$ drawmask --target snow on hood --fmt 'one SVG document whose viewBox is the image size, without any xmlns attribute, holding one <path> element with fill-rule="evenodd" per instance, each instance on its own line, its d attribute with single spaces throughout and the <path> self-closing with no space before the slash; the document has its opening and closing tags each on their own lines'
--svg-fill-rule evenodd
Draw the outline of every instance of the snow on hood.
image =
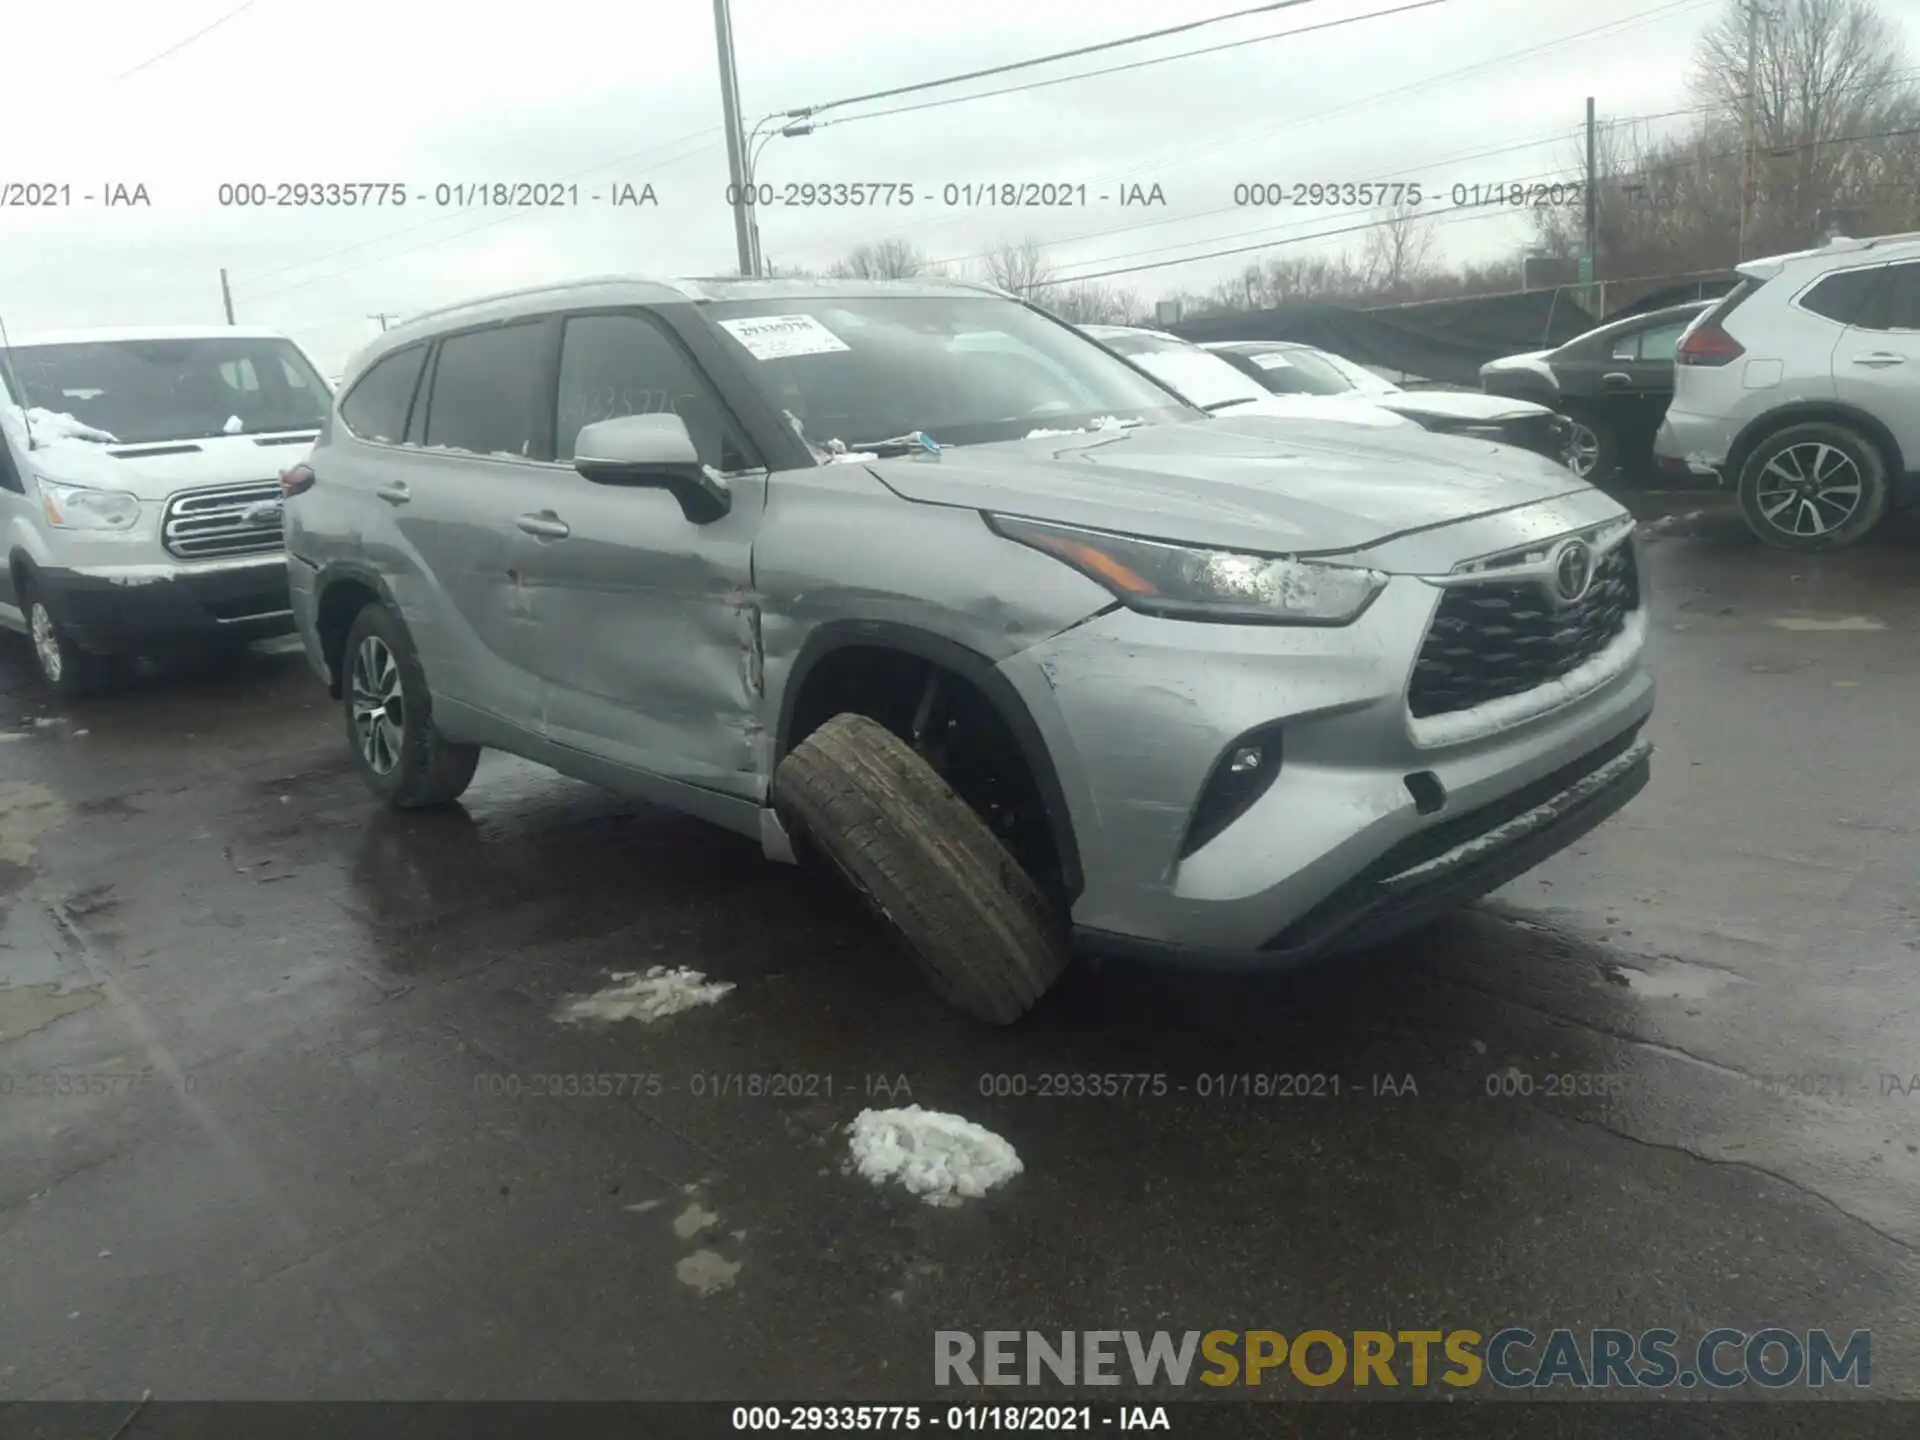
<svg viewBox="0 0 1920 1440">
<path fill-rule="evenodd" d="M 286 436 L 309 436 L 311 431 L 219 435 L 178 442 L 174 453 L 141 453 L 142 447 L 125 443 L 66 414 L 36 407 L 23 413 L 19 407 L 0 400 L 0 430 L 35 474 L 53 482 L 124 491 L 144 500 L 160 501 L 185 488 L 276 479 L 283 469 L 306 458 L 308 447 L 274 442 Z M 167 442 L 153 442 L 156 447 L 167 448 Z"/>
<path fill-rule="evenodd" d="M 1381 397 L 1375 402 L 1403 416 L 1420 416 L 1471 423 L 1497 423 L 1550 414 L 1549 408 L 1534 402 L 1494 396 L 1475 391 L 1434 391 L 1403 391 Z"/>
<path fill-rule="evenodd" d="M 30 433 L 32 448 L 45 448 L 66 441 L 106 444 L 118 443 L 115 436 L 88 425 L 69 414 L 32 406 L 24 411 L 10 402 L 0 401 L 0 424 L 10 438 L 26 449 Z"/>
</svg>

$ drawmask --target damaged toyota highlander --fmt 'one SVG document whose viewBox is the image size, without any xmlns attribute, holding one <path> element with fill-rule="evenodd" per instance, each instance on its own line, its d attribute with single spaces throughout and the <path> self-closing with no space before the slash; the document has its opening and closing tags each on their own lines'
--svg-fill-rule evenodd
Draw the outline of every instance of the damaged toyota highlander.
<svg viewBox="0 0 1920 1440">
<path fill-rule="evenodd" d="M 341 704 L 345 734 L 366 784 L 389 806 L 445 804 L 463 793 L 486 746 L 736 829 L 777 860 L 821 863 L 866 897 L 944 998 L 989 1023 L 1012 1023 L 1054 985 L 1077 950 L 1256 966 L 1285 965 L 1377 942 L 1506 883 L 1591 830 L 1647 783 L 1653 683 L 1642 663 L 1647 604 L 1632 522 L 1618 504 L 1543 457 L 1422 431 L 1306 419 L 1236 422 L 1211 417 L 1063 322 L 1002 292 L 961 283 L 613 279 L 516 292 L 414 318 L 355 357 L 311 460 L 283 476 L 291 598 L 309 658 Z"/>
</svg>

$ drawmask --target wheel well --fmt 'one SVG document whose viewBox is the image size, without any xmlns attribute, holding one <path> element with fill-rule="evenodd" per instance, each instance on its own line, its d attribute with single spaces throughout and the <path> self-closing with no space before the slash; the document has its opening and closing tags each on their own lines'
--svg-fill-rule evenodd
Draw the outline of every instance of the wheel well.
<svg viewBox="0 0 1920 1440">
<path fill-rule="evenodd" d="M 356 578 L 342 578 L 326 586 L 320 595 L 316 616 L 316 629 L 322 653 L 328 668 L 330 693 L 337 699 L 341 692 L 345 644 L 354 621 L 364 607 L 382 598 L 372 585 Z"/>
<path fill-rule="evenodd" d="M 16 603 L 23 599 L 26 586 L 33 573 L 33 563 L 24 553 L 16 550 L 12 552 L 9 558 L 9 578 L 13 597 Z"/>
<path fill-rule="evenodd" d="M 981 657 L 933 656 L 885 644 L 848 644 L 828 650 L 796 674 L 796 688 L 786 703 L 778 753 L 783 755 L 835 715 L 851 712 L 868 716 L 916 748 L 994 832 L 1047 896 L 1066 910 L 1081 889 L 1078 855 L 1058 784 L 1030 718 L 1011 690 Z"/>
<path fill-rule="evenodd" d="M 1870 414 L 1837 404 L 1815 403 L 1790 406 L 1770 412 L 1752 422 L 1736 439 L 1728 454 L 1726 472 L 1737 480 L 1748 458 L 1766 439 L 1793 425 L 1817 422 L 1826 422 L 1845 426 L 1858 432 L 1878 449 L 1886 465 L 1889 484 L 1898 479 L 1905 467 L 1899 447 L 1891 432 Z"/>
</svg>

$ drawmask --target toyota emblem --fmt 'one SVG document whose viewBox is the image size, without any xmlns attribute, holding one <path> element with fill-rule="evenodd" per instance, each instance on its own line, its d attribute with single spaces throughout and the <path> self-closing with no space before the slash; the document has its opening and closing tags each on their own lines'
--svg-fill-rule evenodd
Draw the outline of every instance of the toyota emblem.
<svg viewBox="0 0 1920 1440">
<path fill-rule="evenodd" d="M 1594 557 L 1590 546 L 1584 541 L 1576 539 L 1565 542 L 1555 553 L 1552 562 L 1552 590 L 1555 598 L 1563 604 L 1575 604 L 1586 595 L 1592 583 L 1594 571 Z"/>
</svg>

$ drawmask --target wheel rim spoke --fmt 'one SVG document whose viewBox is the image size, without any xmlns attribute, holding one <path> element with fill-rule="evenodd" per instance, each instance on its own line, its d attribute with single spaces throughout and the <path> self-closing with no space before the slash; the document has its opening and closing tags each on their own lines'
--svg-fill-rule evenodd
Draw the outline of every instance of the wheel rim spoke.
<svg viewBox="0 0 1920 1440">
<path fill-rule="evenodd" d="M 387 775 L 399 764 L 404 744 L 406 718 L 401 676 L 393 653 L 377 636 L 367 636 L 356 653 L 349 682 L 349 705 L 356 741 L 363 759 L 376 774 Z"/>
<path fill-rule="evenodd" d="M 1761 469 L 1753 500 L 1764 521 L 1783 533 L 1802 538 L 1823 537 L 1848 522 L 1858 510 L 1864 496 L 1864 479 L 1858 462 L 1847 451 L 1827 442 L 1812 442 L 1791 446 L 1769 459 Z"/>
</svg>

